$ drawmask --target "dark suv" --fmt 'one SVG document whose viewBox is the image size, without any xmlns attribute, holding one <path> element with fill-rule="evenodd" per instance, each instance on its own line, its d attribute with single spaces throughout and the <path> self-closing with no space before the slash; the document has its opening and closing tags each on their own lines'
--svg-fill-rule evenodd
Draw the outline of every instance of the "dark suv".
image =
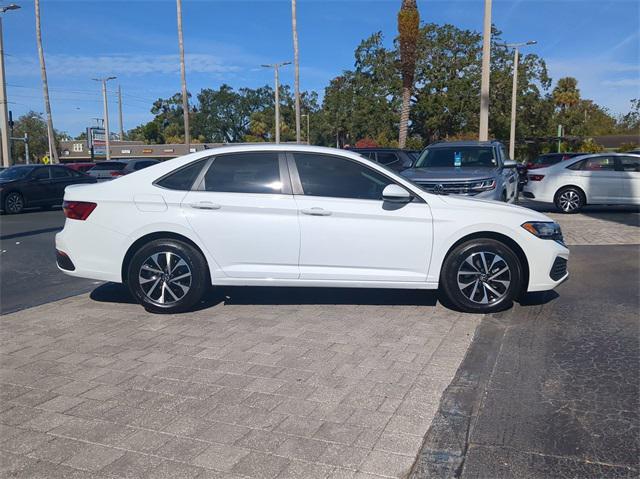
<svg viewBox="0 0 640 479">
<path fill-rule="evenodd" d="M 367 148 L 347 148 L 351 151 L 358 153 L 367 158 L 399 172 L 411 167 L 418 157 L 420 153 L 419 151 L 394 148 L 388 148 L 371 147 Z"/>
<path fill-rule="evenodd" d="M 61 165 L 15 165 L 0 172 L 0 206 L 7 214 L 14 214 L 22 212 L 24 208 L 34 206 L 49 207 L 62 204 L 65 188 L 73 184 L 96 183 L 96 179 L 82 173 L 77 172 Z"/>
<path fill-rule="evenodd" d="M 510 159 L 502 143 L 495 141 L 457 141 L 453 142 L 439 142 L 428 146 L 421 154 L 413 167 L 402 172 L 403 175 L 429 192 L 439 194 L 456 194 L 500 201 L 511 202 L 516 201 L 518 189 L 518 174 L 516 170 L 517 163 Z"/>
</svg>

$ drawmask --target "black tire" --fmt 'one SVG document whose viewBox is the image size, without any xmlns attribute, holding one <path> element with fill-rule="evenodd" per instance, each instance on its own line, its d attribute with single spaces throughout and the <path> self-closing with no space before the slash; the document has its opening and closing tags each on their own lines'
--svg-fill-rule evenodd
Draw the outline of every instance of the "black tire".
<svg viewBox="0 0 640 479">
<path fill-rule="evenodd" d="M 5 196 L 4 205 L 3 204 L 5 213 L 10 214 L 17 214 L 21 213 L 24 209 L 24 199 L 21 193 L 13 191 L 9 193 Z"/>
<path fill-rule="evenodd" d="M 501 201 L 506 203 L 507 201 L 507 194 L 506 190 L 504 190 L 501 195 Z"/>
<path fill-rule="evenodd" d="M 470 240 L 457 246 L 446 258 L 441 272 L 440 285 L 444 294 L 453 307 L 465 312 L 484 314 L 503 310 L 508 308 L 512 305 L 513 301 L 522 291 L 523 268 L 517 255 L 505 244 L 496 240 L 479 238 Z M 508 271 L 497 274 L 507 266 Z M 484 265 L 482 258 L 484 254 Z"/>
<path fill-rule="evenodd" d="M 133 256 L 129 264 L 127 271 L 126 283 L 134 297 L 144 306 L 147 311 L 157 313 L 177 313 L 187 311 L 201 301 L 210 284 L 210 278 L 207 263 L 202 253 L 188 243 L 173 239 L 160 239 L 151 241 L 140 248 Z"/>
<path fill-rule="evenodd" d="M 586 199 L 583 191 L 577 187 L 569 186 L 561 189 L 555 194 L 554 202 L 557 209 L 561 212 L 567 214 L 574 214 L 579 212 L 586 204 Z"/>
</svg>

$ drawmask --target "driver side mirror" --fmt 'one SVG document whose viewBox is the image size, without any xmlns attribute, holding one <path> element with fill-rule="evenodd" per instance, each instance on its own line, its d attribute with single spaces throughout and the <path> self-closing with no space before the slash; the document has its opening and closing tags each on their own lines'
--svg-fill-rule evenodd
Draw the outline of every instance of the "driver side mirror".
<svg viewBox="0 0 640 479">
<path fill-rule="evenodd" d="M 517 162 L 513 160 L 509 159 L 503 161 L 503 167 L 506 168 L 516 168 L 517 166 Z"/>
<path fill-rule="evenodd" d="M 383 189 L 382 196 L 384 201 L 399 203 L 408 203 L 412 201 L 412 195 L 405 189 L 395 184 L 389 184 Z"/>
</svg>

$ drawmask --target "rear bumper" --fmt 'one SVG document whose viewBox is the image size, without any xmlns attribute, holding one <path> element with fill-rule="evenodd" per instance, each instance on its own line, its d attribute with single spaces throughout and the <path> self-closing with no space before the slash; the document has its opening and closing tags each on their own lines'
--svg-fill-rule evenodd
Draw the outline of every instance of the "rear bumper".
<svg viewBox="0 0 640 479">
<path fill-rule="evenodd" d="M 122 247 L 126 240 L 125 236 L 94 224 L 87 228 L 88 224 L 84 221 L 66 219 L 64 230 L 55 235 L 55 249 L 67 258 L 57 258 L 58 268 L 67 275 L 103 281 L 122 282 L 121 272 L 122 258 Z"/>
</svg>

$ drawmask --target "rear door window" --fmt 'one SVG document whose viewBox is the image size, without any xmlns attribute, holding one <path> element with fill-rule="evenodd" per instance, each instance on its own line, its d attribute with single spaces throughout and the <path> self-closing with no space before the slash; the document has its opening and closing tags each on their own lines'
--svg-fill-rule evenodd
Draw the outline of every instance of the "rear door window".
<svg viewBox="0 0 640 479">
<path fill-rule="evenodd" d="M 582 166 L 582 170 L 587 171 L 615 171 L 615 162 L 613 157 L 598 157 L 586 159 Z"/>
<path fill-rule="evenodd" d="M 50 179 L 50 168 L 46 167 L 41 167 L 35 169 L 32 174 L 31 177 L 38 180 L 46 180 Z"/>
<path fill-rule="evenodd" d="M 52 170 L 52 175 L 53 179 L 66 179 L 70 178 L 72 175 L 72 171 L 64 167 L 53 167 Z"/>
<path fill-rule="evenodd" d="M 280 177 L 279 157 L 277 152 L 252 152 L 223 155 L 215 158 L 204 176 L 202 188 L 206 191 L 215 192 L 274 194 L 283 193 L 283 184 Z"/>
</svg>

